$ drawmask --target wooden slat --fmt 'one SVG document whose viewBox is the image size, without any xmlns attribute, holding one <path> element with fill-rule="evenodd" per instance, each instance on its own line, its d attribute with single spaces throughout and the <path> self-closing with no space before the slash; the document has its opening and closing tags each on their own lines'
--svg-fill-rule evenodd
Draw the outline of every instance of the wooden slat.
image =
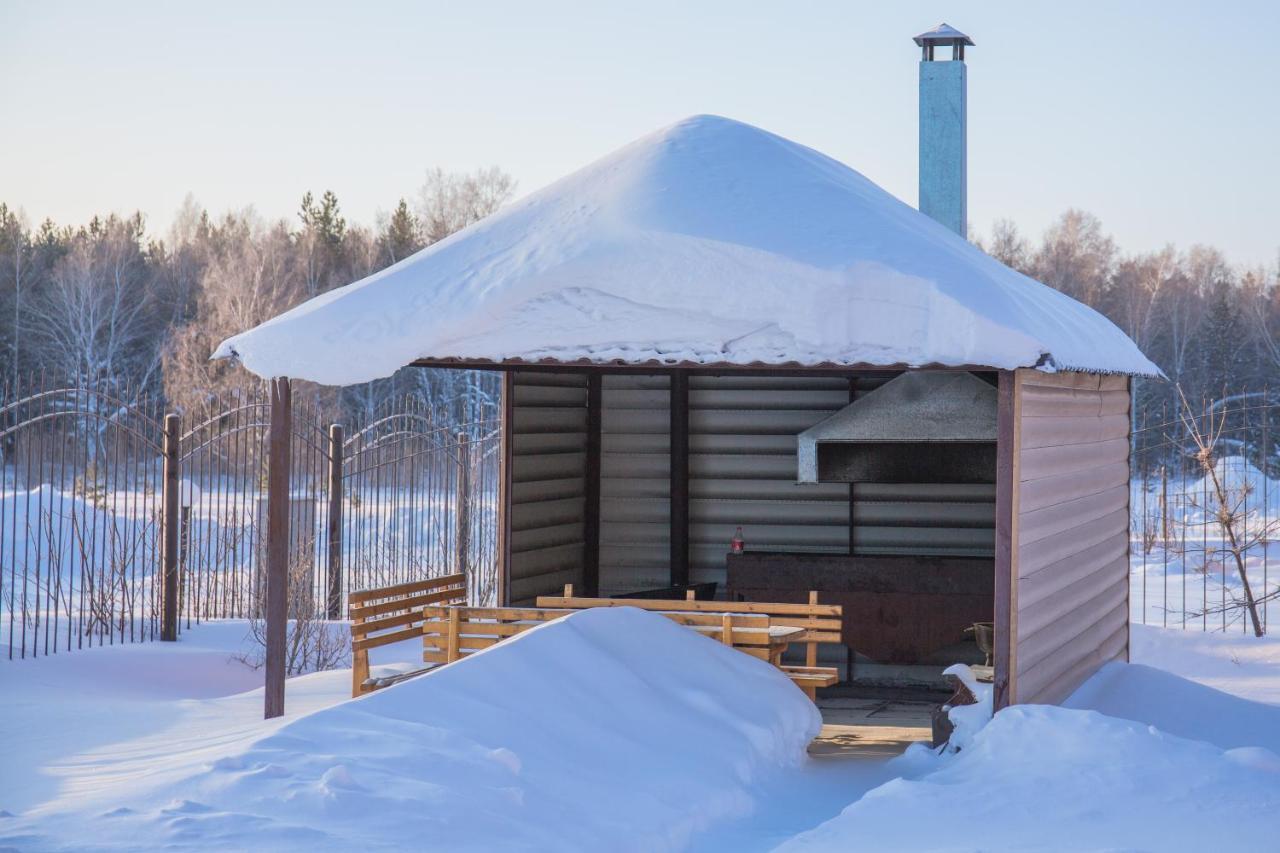
<svg viewBox="0 0 1280 853">
<path fill-rule="evenodd" d="M 419 637 L 421 633 L 421 628 L 415 625 L 395 632 L 383 634 L 376 636 L 353 639 L 352 644 L 353 652 L 365 650 Z"/>
<path fill-rule="evenodd" d="M 1026 419 L 1022 425 L 1022 446 L 1027 449 L 1093 442 L 1127 437 L 1130 425 L 1127 413 L 1119 413 L 1101 417 L 1096 416 L 1076 417 L 1043 417 Z"/>
<path fill-rule="evenodd" d="M 1128 625 L 1124 617 L 1113 614 L 1111 618 L 1111 633 L 1076 659 L 1054 659 L 1053 663 L 1061 665 L 1052 667 L 1043 665 L 1022 675 L 1027 688 L 1025 702 L 1058 703 L 1065 699 L 1102 665 L 1112 660 L 1120 659 L 1127 645 Z"/>
<path fill-rule="evenodd" d="M 450 611 L 457 610 L 466 619 L 477 619 L 519 621 L 544 621 L 572 613 L 571 609 L 559 609 L 508 607 L 466 607 L 460 608 L 430 607 L 425 609 L 425 617 L 429 620 L 447 619 Z"/>
<path fill-rule="evenodd" d="M 1118 485 L 1127 484 L 1129 479 L 1129 466 L 1125 461 L 1084 470 L 1070 472 L 1029 482 L 1021 482 L 1019 486 L 1020 500 L 1020 511 L 1024 513 L 1059 505 L 1079 498 L 1103 492 Z"/>
<path fill-rule="evenodd" d="M 1129 396 L 1127 391 L 1121 390 L 1095 391 L 1049 388 L 1029 386 L 1023 388 L 1023 418 L 1046 417 L 1070 417 L 1091 416 L 1104 417 L 1110 415 L 1127 413 L 1129 406 Z"/>
<path fill-rule="evenodd" d="M 1091 521 L 1118 511 L 1127 510 L 1129 495 L 1129 484 L 1120 484 L 1105 491 L 1066 502 L 1059 505 L 1021 514 L 1019 520 L 1019 540 L 1022 545 L 1034 543 L 1048 536 L 1068 530 L 1078 523 Z"/>
<path fill-rule="evenodd" d="M 1019 674 L 1028 672 L 1042 662 L 1070 654 L 1069 647 L 1087 649 L 1110 634 L 1114 627 L 1114 620 L 1127 620 L 1122 590 L 1117 598 L 1117 586 L 1104 589 L 1083 605 L 1035 634 L 1019 639 Z"/>
<path fill-rule="evenodd" d="M 1045 598 L 1055 595 L 1061 590 L 1080 579 L 1116 562 L 1126 554 L 1128 546 L 1128 532 L 1124 531 L 1071 555 L 1056 563 L 1046 567 L 1033 575 L 1019 579 L 1020 604 L 1025 607 L 1036 604 Z"/>
<path fill-rule="evenodd" d="M 430 604 L 459 602 L 465 603 L 467 590 L 461 585 L 454 588 L 373 603 L 350 608 L 351 619 L 369 619 L 376 616 L 401 610 L 419 608 Z"/>
<path fill-rule="evenodd" d="M 1089 390 L 1122 390 L 1128 388 L 1128 376 L 1119 374 L 1099 374 L 1071 371 L 1055 373 L 1047 373 L 1035 370 L 1021 371 L 1023 384 L 1030 386 L 1038 386 L 1050 388 L 1077 388 Z"/>
<path fill-rule="evenodd" d="M 349 603 L 353 605 L 363 604 L 364 602 L 433 589 L 447 585 L 465 584 L 465 574 L 458 573 L 420 581 L 407 582 L 378 588 L 354 591 L 349 594 Z"/>
<path fill-rule="evenodd" d="M 748 613 L 762 613 L 774 616 L 787 616 L 791 615 L 841 617 L 843 608 L 839 605 L 823 604 L 815 605 L 788 603 L 705 601 L 692 601 L 648 599 L 601 598 L 538 596 L 538 606 L 573 608 L 577 609 L 602 606 L 629 606 L 652 610 L 721 612 Z"/>
<path fill-rule="evenodd" d="M 1022 482 L 1038 480 L 1064 473 L 1095 468 L 1108 464 L 1123 462 L 1127 463 L 1129 451 L 1129 442 L 1126 436 L 1095 443 L 1083 443 L 1022 450 L 1020 454 L 1020 474 Z"/>
<path fill-rule="evenodd" d="M 405 625 L 421 622 L 423 618 L 421 610 L 412 609 L 360 623 L 352 623 L 351 630 L 353 638 L 362 638 L 378 632 Z M 466 603 L 464 598 L 461 603 Z"/>
<path fill-rule="evenodd" d="M 1050 630 L 1055 623 L 1072 613 L 1080 611 L 1093 601 L 1100 601 L 1105 606 L 1112 602 L 1124 599 L 1129 581 L 1127 567 L 1116 560 L 1095 572 L 1084 576 L 1055 595 L 1042 600 L 1035 605 L 1020 607 L 1019 618 L 1020 639 L 1032 637 L 1043 631 Z"/>
<path fill-rule="evenodd" d="M 1117 511 L 1107 516 L 1080 524 L 1075 528 L 1047 537 L 1034 544 L 1023 546 L 1019 542 L 1018 555 L 1018 578 L 1030 577 L 1049 566 L 1053 565 L 1122 532 L 1127 532 L 1130 520 L 1126 512 Z"/>
</svg>

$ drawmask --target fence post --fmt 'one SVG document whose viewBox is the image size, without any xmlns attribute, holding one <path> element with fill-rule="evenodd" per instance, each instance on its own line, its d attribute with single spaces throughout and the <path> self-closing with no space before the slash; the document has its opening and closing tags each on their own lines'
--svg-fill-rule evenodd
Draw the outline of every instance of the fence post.
<svg viewBox="0 0 1280 853">
<path fill-rule="evenodd" d="M 457 572 L 466 573 L 470 548 L 470 461 L 470 445 L 467 434 L 460 431 L 457 435 L 457 461 L 455 531 L 455 566 Z"/>
<path fill-rule="evenodd" d="M 170 413 L 165 416 L 163 446 L 162 527 L 162 592 L 161 641 L 176 641 L 178 637 L 179 529 L 179 458 L 180 424 L 178 415 Z"/>
<path fill-rule="evenodd" d="M 287 603 L 288 589 L 290 526 L 290 489 L 291 391 L 288 378 L 281 377 L 270 381 L 271 397 L 267 494 L 267 560 L 264 719 L 280 716 L 284 713 L 285 655 L 288 612 Z"/>
<path fill-rule="evenodd" d="M 327 546 L 328 597 L 327 616 L 331 621 L 341 618 L 342 576 L 342 562 L 343 428 L 341 424 L 335 423 L 330 425 L 328 451 L 329 459 Z"/>
</svg>

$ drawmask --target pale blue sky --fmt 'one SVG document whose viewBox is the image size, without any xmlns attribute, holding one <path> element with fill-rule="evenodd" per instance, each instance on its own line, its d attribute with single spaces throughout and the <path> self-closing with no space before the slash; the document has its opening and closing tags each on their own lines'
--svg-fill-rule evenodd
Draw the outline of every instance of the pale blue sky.
<svg viewBox="0 0 1280 853">
<path fill-rule="evenodd" d="M 154 230 L 163 231 L 188 191 L 214 212 L 251 204 L 266 216 L 292 216 L 304 190 L 334 189 L 350 218 L 367 223 L 420 185 L 424 169 L 501 165 L 528 192 L 648 131 L 692 113 L 714 112 L 756 124 L 841 159 L 911 204 L 916 200 L 917 52 L 909 37 L 943 19 L 974 36 L 978 46 L 968 53 L 970 92 L 970 220 L 984 234 L 996 217 L 1009 216 L 1034 235 L 1070 205 L 1093 211 L 1127 250 L 1205 242 L 1221 246 L 1236 263 L 1274 264 L 1280 251 L 1280 106 L 1280 2 L 664 2 L 408 2 L 22 3 L 0 0 L 1 200 L 22 206 L 33 220 L 83 221 L 94 212 L 144 210 Z"/>
</svg>

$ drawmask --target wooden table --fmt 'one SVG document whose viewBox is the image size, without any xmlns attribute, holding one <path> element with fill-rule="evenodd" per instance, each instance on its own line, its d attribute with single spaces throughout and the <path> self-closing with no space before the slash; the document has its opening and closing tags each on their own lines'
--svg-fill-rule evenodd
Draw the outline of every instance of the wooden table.
<svg viewBox="0 0 1280 853">
<path fill-rule="evenodd" d="M 782 655 L 787 649 L 791 643 L 803 641 L 808 635 L 807 629 L 787 626 L 772 626 L 767 629 L 768 635 L 767 642 L 769 661 L 775 665 L 779 664 Z M 746 633 L 757 634 L 762 632 L 766 629 L 748 628 L 735 629 L 735 634 Z"/>
</svg>

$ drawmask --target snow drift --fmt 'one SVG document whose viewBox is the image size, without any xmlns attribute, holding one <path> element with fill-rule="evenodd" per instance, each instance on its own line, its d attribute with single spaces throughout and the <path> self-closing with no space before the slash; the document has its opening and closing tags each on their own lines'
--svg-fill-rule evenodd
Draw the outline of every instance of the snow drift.
<svg viewBox="0 0 1280 853">
<path fill-rule="evenodd" d="M 786 853 L 819 851 L 1028 850 L 1131 850 L 1198 851 L 1220 849 L 1224 845 L 1250 850 L 1275 849 L 1275 812 L 1280 805 L 1280 756 L 1262 747 L 1221 748 L 1203 742 L 1176 737 L 1150 726 L 1093 712 L 1046 706 L 1016 706 L 1000 711 L 959 754 L 939 757 L 920 748 L 897 760 L 903 776 L 872 790 L 835 818 L 779 847 Z"/>
<path fill-rule="evenodd" d="M 384 377 L 417 358 L 483 360 L 766 364 L 977 365 L 995 368 L 1028 367 L 1160 375 L 1157 369 L 1116 326 L 1089 307 L 1011 270 L 850 168 L 808 148 L 748 125 L 715 116 L 695 116 L 646 136 L 457 234 L 357 283 L 322 295 L 220 345 L 214 357 L 237 357 L 254 373 L 343 385 Z"/>
<path fill-rule="evenodd" d="M 156 791 L 112 787 L 91 805 L 81 796 L 32 816 L 28 834 L 6 835 L 0 821 L 0 841 L 49 848 L 99 849 L 212 848 L 224 849 L 659 850 L 679 848 L 700 828 L 753 810 L 752 782 L 804 761 L 806 746 L 821 726 L 817 711 L 779 670 L 655 615 L 624 607 L 575 613 L 427 675 L 295 720 L 247 747 L 232 751 Z"/>
</svg>

